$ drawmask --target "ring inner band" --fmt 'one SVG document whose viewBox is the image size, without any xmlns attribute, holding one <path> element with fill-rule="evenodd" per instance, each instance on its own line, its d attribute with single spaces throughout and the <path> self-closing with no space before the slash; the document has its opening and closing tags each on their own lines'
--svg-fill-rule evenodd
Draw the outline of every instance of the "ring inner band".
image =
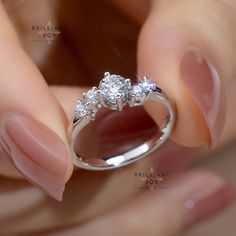
<svg viewBox="0 0 236 236">
<path fill-rule="evenodd" d="M 148 100 L 155 101 L 161 103 L 165 107 L 167 112 L 165 121 L 164 125 L 160 128 L 159 132 L 157 132 L 150 138 L 142 144 L 137 146 L 132 149 L 120 154 L 101 158 L 87 159 L 80 156 L 77 152 L 77 146 L 79 139 L 79 134 L 83 128 L 87 126 L 91 121 L 85 118 L 80 120 L 74 124 L 72 136 L 72 141 L 74 153 L 74 162 L 76 166 L 86 169 L 91 170 L 104 170 L 117 168 L 131 163 L 147 155 L 153 151 L 164 143 L 168 137 L 172 128 L 174 121 L 174 112 L 170 103 L 166 96 L 163 94 L 159 95 L 161 94 L 154 92 L 149 94 Z"/>
</svg>

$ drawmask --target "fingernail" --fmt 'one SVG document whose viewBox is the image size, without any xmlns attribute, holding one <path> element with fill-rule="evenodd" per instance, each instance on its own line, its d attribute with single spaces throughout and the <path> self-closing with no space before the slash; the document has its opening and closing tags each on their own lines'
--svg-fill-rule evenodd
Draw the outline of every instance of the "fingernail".
<svg viewBox="0 0 236 236">
<path fill-rule="evenodd" d="M 65 186 L 65 180 L 67 169 L 67 152 L 63 141 L 51 130 L 43 124 L 36 120 L 20 114 L 13 113 L 4 116 L 1 123 L 0 136 L 0 143 L 2 148 L 6 153 L 11 162 L 27 179 L 43 189 L 51 196 L 57 200 L 61 200 Z"/>
<path fill-rule="evenodd" d="M 185 53 L 182 59 L 180 66 L 180 70 L 181 78 L 186 86 L 188 88 L 204 116 L 207 125 L 209 129 L 210 139 L 208 142 L 213 148 L 215 146 L 219 138 L 223 128 L 225 116 L 225 100 L 221 84 L 221 81 L 218 73 L 214 66 L 205 59 L 197 49 L 188 49 Z"/>
<path fill-rule="evenodd" d="M 184 205 L 185 209 L 184 226 L 187 228 L 193 225 L 203 221 L 209 218 L 214 216 L 220 212 L 233 202 L 235 195 L 235 191 L 234 187 L 229 184 L 224 183 L 220 182 L 215 182 L 195 192 L 186 200 Z"/>
</svg>

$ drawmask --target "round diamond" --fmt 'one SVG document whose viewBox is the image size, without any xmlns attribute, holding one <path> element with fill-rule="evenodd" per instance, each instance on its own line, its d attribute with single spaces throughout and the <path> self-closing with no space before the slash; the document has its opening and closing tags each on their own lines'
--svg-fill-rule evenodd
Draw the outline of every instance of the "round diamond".
<svg viewBox="0 0 236 236">
<path fill-rule="evenodd" d="M 147 79 L 148 78 L 145 78 L 141 80 L 140 84 L 144 89 L 147 93 L 148 92 L 155 91 L 156 89 L 156 83 L 152 81 Z"/>
<path fill-rule="evenodd" d="M 96 95 L 94 91 L 95 90 L 90 89 L 92 90 L 89 90 L 86 94 L 86 98 L 90 99 L 91 100 L 95 100 L 96 99 Z"/>
<path fill-rule="evenodd" d="M 113 75 L 115 74 L 111 75 L 108 75 L 104 78 L 103 78 L 99 84 L 99 88 L 102 94 L 105 104 L 112 109 L 117 109 L 117 99 L 121 99 L 124 104 L 127 100 L 128 92 L 128 87 L 126 83 L 124 78 L 118 75 Z"/>
<path fill-rule="evenodd" d="M 99 104 L 97 103 L 99 102 L 96 94 L 97 88 L 94 87 L 94 88 L 90 90 L 85 94 L 85 98 L 95 105 Z"/>
<path fill-rule="evenodd" d="M 136 95 L 134 96 L 138 97 L 142 96 L 143 92 L 143 88 L 139 85 L 133 85 L 130 92 L 131 95 Z"/>
<path fill-rule="evenodd" d="M 82 117 L 86 115 L 87 115 L 87 110 L 85 105 L 84 102 L 80 101 L 78 101 L 76 108 L 76 114 L 78 117 Z"/>
<path fill-rule="evenodd" d="M 83 101 L 78 101 L 76 108 L 76 117 L 78 118 L 87 116 L 92 117 L 94 117 L 97 111 L 95 107 L 89 102 L 85 100 Z"/>
<path fill-rule="evenodd" d="M 132 86 L 129 94 L 129 102 L 130 106 L 139 106 L 143 104 L 145 100 L 146 94 L 142 86 L 140 84 L 136 85 L 138 84 Z"/>
</svg>

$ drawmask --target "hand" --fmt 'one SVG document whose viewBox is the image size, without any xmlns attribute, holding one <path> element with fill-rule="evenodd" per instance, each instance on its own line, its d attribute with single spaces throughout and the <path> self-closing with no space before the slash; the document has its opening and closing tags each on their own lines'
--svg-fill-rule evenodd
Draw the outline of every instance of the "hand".
<svg viewBox="0 0 236 236">
<path fill-rule="evenodd" d="M 224 123 L 222 118 L 227 114 L 226 124 L 221 141 L 222 142 L 235 134 L 231 121 L 235 116 L 233 107 L 230 102 L 234 100 L 234 88 L 232 84 L 234 72 L 234 28 L 232 24 L 234 3 L 226 2 L 220 7 L 216 3 L 209 1 L 195 3 L 188 1 L 179 3 L 171 1 L 153 1 L 150 13 L 140 35 L 138 50 L 138 68 L 139 74 L 146 74 L 157 81 L 175 103 L 177 107 L 177 120 L 176 127 L 171 138 L 184 146 L 196 147 L 206 143 L 216 145 Z M 1 174 L 13 177 L 25 177 L 39 186 L 56 199 L 61 200 L 65 183 L 71 176 L 73 168 L 69 148 L 69 142 L 66 131 L 68 121 L 72 116 L 74 102 L 83 89 L 79 88 L 57 87 L 49 88 L 40 72 L 22 48 L 9 20 L 1 6 L 0 14 L 1 58 L 0 68 L 1 76 L 0 87 L 2 99 L 0 99 L 1 118 L 2 156 L 8 158 L 21 174 L 17 173 L 10 167 L 6 168 L 7 162 L 1 160 Z M 22 183 L 10 183 L 11 189 L 15 189 L 14 193 L 13 216 L 19 210 L 19 220 L 15 230 L 31 230 L 52 228 L 63 223 L 66 225 L 84 220 L 88 220 L 105 212 L 116 206 L 124 206 L 92 222 L 97 233 L 96 223 L 103 230 L 107 229 L 100 224 L 103 219 L 121 222 L 119 216 L 127 220 L 129 215 L 137 215 L 135 211 L 140 204 L 147 201 L 150 205 L 144 208 L 142 216 L 150 213 L 151 205 L 156 203 L 153 213 L 163 212 L 169 219 L 172 210 L 176 208 L 177 222 L 173 221 L 173 227 L 167 227 L 161 215 L 152 217 L 164 222 L 156 225 L 156 221 L 150 221 L 150 226 L 146 225 L 146 221 L 141 217 L 137 219 L 136 224 L 144 229 L 151 229 L 150 233 L 163 232 L 163 235 L 170 235 L 182 230 L 184 225 L 182 220 L 184 216 L 181 212 L 187 199 L 192 198 L 192 182 L 202 178 L 209 181 L 201 181 L 204 186 L 197 182 L 202 189 L 212 182 L 216 183 L 213 194 L 218 199 L 222 192 L 227 196 L 220 206 L 213 206 L 218 210 L 231 200 L 231 195 L 228 187 L 217 177 L 209 173 L 191 173 L 176 178 L 177 184 L 179 179 L 186 179 L 182 189 L 170 188 L 167 192 L 159 191 L 155 194 L 146 193 L 140 197 L 134 189 L 130 191 L 130 183 L 117 187 L 119 195 L 112 201 L 106 201 L 113 197 L 114 183 L 120 183 L 120 180 L 138 168 L 146 168 L 152 165 L 149 160 L 143 160 L 135 166 L 124 169 L 118 174 L 114 171 L 104 175 L 79 171 L 76 188 L 68 187 L 68 196 L 60 206 L 53 202 L 46 200 L 53 210 L 62 209 L 61 215 L 66 215 L 66 218 L 57 219 L 53 216 L 42 214 L 41 224 L 34 217 L 23 225 L 21 218 L 24 214 L 20 206 L 24 209 L 38 206 L 41 201 L 45 202 L 45 197 L 41 192 Z M 83 212 L 80 206 L 90 197 L 89 190 L 95 190 L 100 197 L 99 201 L 90 198 L 91 209 L 87 209 Z M 66 214 L 70 200 L 70 196 L 76 196 L 70 205 L 72 210 L 77 203 L 81 214 L 73 219 L 70 213 Z M 218 84 L 222 84 L 217 93 L 201 83 L 213 84 L 212 80 Z M 149 113 L 156 121 L 159 116 L 155 108 L 146 107 Z M 225 106 L 219 106 L 224 100 L 224 92 L 227 96 L 227 106 L 230 110 L 230 114 L 224 111 Z M 198 85 L 192 87 L 193 81 L 188 81 L 189 78 L 201 78 Z M 121 232 L 127 234 L 133 227 L 133 223 L 128 221 L 127 229 Z M 109 183 L 98 191 L 96 186 L 100 181 Z M 124 201 L 135 196 L 135 199 L 129 208 Z M 231 20 L 219 18 L 227 12 L 228 17 L 232 11 Z M 16 199 L 23 199 L 27 199 L 26 205 L 20 205 Z M 202 9 L 216 9 L 208 14 Z M 87 223 L 81 230 L 91 230 Z M 2 211 L 5 216 L 10 209 L 6 208 Z M 174 199 L 174 193 L 179 191 L 180 195 Z M 43 209 L 48 210 L 48 205 L 43 204 Z M 25 192 L 25 188 L 31 192 L 30 196 Z M 167 207 L 173 204 L 173 208 L 168 211 Z M 187 48 L 195 49 L 185 53 Z M 230 32 L 222 35 L 223 30 Z M 228 12 L 229 4 L 233 5 Z M 197 17 L 192 18 L 194 11 Z M 218 109 L 209 112 L 213 107 Z M 187 17 L 181 17 L 187 12 Z M 156 200 L 164 204 L 157 204 Z M 206 95 L 202 97 L 203 90 Z M 81 45 L 75 45 L 78 49 Z"/>
</svg>

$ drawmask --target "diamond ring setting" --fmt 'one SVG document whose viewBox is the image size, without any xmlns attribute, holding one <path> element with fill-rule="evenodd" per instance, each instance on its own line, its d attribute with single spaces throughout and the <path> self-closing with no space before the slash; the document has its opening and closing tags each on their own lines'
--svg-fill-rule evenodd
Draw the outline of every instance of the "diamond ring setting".
<svg viewBox="0 0 236 236">
<path fill-rule="evenodd" d="M 122 111 L 127 102 L 131 107 L 136 106 L 141 106 L 145 101 L 147 97 L 148 93 L 152 92 L 157 91 L 161 94 L 161 89 L 157 87 L 155 83 L 145 77 L 137 84 L 132 85 L 130 79 L 125 79 L 119 75 L 112 74 L 112 75 L 108 72 L 106 72 L 103 79 L 101 81 L 98 88 L 94 87 L 87 92 L 83 94 L 85 100 L 78 100 L 75 113 L 75 117 L 78 119 L 82 118 L 85 116 L 89 119 L 94 119 L 97 111 L 102 107 L 106 107 L 115 110 Z"/>
<path fill-rule="evenodd" d="M 70 132 L 72 136 L 71 150 L 73 154 L 75 165 L 81 168 L 91 170 L 104 170 L 117 168 L 131 163 L 145 156 L 156 149 L 164 143 L 169 136 L 175 121 L 175 115 L 173 105 L 165 94 L 156 84 L 156 83 L 144 76 L 138 83 L 132 84 L 130 79 L 127 79 L 119 75 L 113 74 L 106 72 L 103 78 L 99 83 L 98 87 L 94 87 L 85 93 L 83 93 L 83 99 L 77 101 L 76 107 L 73 119 L 70 126 Z M 100 109 L 105 108 L 122 112 L 125 106 L 133 107 L 142 106 L 145 102 L 151 100 L 161 103 L 166 108 L 166 121 L 161 130 L 161 137 L 154 137 L 141 145 L 125 153 L 121 153 L 115 156 L 104 157 L 101 162 L 94 162 L 90 163 L 85 161 L 77 152 L 76 148 L 79 138 L 80 131 L 88 124 L 96 119 L 96 114 Z"/>
</svg>

